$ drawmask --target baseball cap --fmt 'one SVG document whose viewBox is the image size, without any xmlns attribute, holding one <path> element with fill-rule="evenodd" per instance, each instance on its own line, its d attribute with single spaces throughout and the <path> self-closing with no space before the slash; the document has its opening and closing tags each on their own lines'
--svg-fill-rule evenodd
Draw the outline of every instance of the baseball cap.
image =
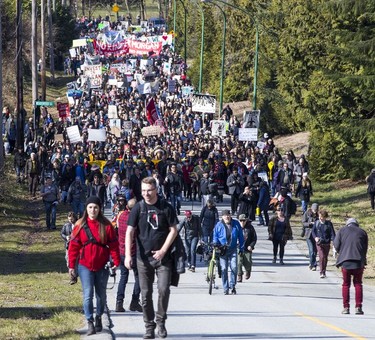
<svg viewBox="0 0 375 340">
<path fill-rule="evenodd" d="M 229 215 L 231 215 L 230 211 L 228 210 L 223 210 L 222 212 L 222 216 Z"/>
<path fill-rule="evenodd" d="M 241 214 L 240 216 L 239 214 L 239 219 L 240 221 L 245 220 L 247 220 L 247 218 L 245 214 Z"/>
<path fill-rule="evenodd" d="M 185 212 L 185 216 L 187 217 L 191 217 L 192 216 L 192 212 L 190 210 L 186 210 Z"/>
</svg>

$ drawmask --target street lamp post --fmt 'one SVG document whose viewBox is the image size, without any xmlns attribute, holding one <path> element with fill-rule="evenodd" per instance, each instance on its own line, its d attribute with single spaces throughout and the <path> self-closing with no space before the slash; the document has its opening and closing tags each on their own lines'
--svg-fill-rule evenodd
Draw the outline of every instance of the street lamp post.
<svg viewBox="0 0 375 340">
<path fill-rule="evenodd" d="M 208 1 L 214 3 L 213 1 L 219 2 L 233 8 L 238 10 L 248 15 L 253 22 L 255 23 L 256 31 L 255 41 L 256 41 L 254 60 L 254 71 L 253 92 L 253 110 L 256 110 L 257 104 L 257 82 L 258 66 L 258 62 L 259 40 L 259 35 L 258 24 L 256 21 L 254 22 L 253 17 L 253 13 L 248 12 L 247 10 L 243 8 L 223 0 L 200 0 L 203 1 Z"/>
<path fill-rule="evenodd" d="M 223 107 L 223 96 L 224 76 L 225 56 L 225 50 L 226 30 L 226 15 L 223 9 L 216 3 L 210 0 L 201 0 L 201 2 L 207 2 L 216 6 L 221 12 L 223 16 L 223 33 L 222 46 L 221 67 L 220 89 L 219 115 L 220 114 L 221 114 Z"/>
</svg>

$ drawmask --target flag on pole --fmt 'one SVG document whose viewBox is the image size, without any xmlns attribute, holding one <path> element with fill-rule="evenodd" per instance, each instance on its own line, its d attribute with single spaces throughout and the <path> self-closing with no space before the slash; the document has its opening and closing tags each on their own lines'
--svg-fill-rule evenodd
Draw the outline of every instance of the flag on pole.
<svg viewBox="0 0 375 340">
<path fill-rule="evenodd" d="M 146 118 L 150 125 L 154 125 L 156 121 L 159 118 L 157 112 L 155 103 L 153 98 L 151 98 L 146 107 Z"/>
</svg>

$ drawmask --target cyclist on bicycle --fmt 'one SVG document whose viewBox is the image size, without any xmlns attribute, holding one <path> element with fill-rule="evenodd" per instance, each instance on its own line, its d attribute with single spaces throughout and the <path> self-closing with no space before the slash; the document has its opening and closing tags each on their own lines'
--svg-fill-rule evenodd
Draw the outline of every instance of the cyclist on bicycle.
<svg viewBox="0 0 375 340">
<path fill-rule="evenodd" d="M 221 248 L 220 259 L 220 264 L 222 272 L 222 282 L 225 295 L 228 295 L 230 290 L 232 294 L 236 294 L 237 264 L 237 245 L 239 248 L 239 253 L 242 254 L 244 250 L 244 238 L 241 226 L 238 220 L 232 219 L 229 210 L 222 210 L 222 218 L 215 226 L 213 236 L 213 243 Z M 230 268 L 230 280 L 228 280 L 228 265 Z"/>
</svg>

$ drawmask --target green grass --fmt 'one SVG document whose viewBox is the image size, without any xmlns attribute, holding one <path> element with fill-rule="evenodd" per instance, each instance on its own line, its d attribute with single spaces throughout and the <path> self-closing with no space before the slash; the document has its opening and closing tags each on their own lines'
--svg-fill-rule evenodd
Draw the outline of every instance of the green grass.
<svg viewBox="0 0 375 340">
<path fill-rule="evenodd" d="M 26 194 L 26 186 L 15 185 L 15 176 L 10 167 L 11 159 L 7 157 L 5 176 L 1 180 L 0 229 L 0 266 L 1 270 L 0 293 L 0 339 L 79 339 L 80 335 L 75 330 L 82 327 L 84 323 L 82 312 L 82 302 L 80 285 L 70 286 L 65 260 L 65 252 L 64 245 L 58 230 L 54 232 L 47 232 L 45 228 L 43 207 L 41 200 L 30 201 Z M 62 226 L 66 218 L 67 207 L 60 206 L 57 225 Z"/>
</svg>

